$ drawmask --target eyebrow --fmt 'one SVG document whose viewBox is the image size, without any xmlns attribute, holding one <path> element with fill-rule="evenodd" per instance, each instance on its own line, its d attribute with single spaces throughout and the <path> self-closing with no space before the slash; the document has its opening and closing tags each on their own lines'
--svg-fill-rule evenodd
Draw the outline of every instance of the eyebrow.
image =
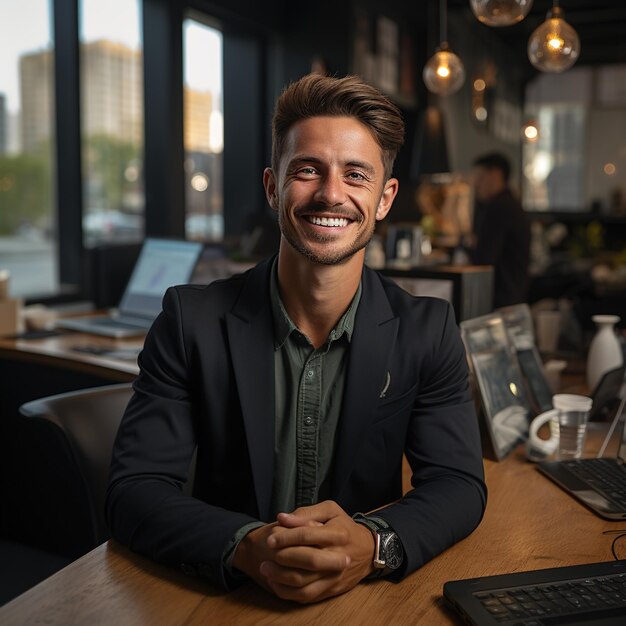
<svg viewBox="0 0 626 626">
<path fill-rule="evenodd" d="M 351 160 L 344 163 L 343 166 L 355 167 L 364 170 L 371 176 L 375 176 L 375 168 L 370 164 L 368 162 L 356 160 Z M 293 166 L 298 164 L 307 163 L 323 164 L 323 160 L 314 156 L 304 155 L 300 155 L 295 157 L 289 162 L 289 166 Z"/>
</svg>

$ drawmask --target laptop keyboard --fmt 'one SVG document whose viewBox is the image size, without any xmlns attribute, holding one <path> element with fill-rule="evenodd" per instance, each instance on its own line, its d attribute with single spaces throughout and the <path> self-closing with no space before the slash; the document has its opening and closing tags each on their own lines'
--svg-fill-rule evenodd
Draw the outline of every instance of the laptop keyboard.
<svg viewBox="0 0 626 626">
<path fill-rule="evenodd" d="M 588 484 L 596 491 L 615 503 L 620 509 L 626 511 L 626 468 L 614 459 L 586 459 L 582 461 L 578 460 L 566 461 L 561 462 L 566 469 Z"/>
<path fill-rule="evenodd" d="M 618 615 L 626 614 L 626 574 L 616 574 L 571 581 L 518 587 L 488 592 L 476 592 L 474 596 L 497 622 L 509 622 L 513 625 L 518 624 L 525 626 L 540 626 L 545 618 L 556 618 L 562 616 L 582 614 L 605 609 Z"/>
</svg>

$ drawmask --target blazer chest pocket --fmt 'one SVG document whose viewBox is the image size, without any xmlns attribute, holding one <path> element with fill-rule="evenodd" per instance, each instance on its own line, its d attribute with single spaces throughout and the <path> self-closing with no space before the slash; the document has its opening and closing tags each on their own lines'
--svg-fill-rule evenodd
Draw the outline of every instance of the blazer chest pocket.
<svg viewBox="0 0 626 626">
<path fill-rule="evenodd" d="M 390 396 L 380 400 L 378 405 L 373 423 L 376 424 L 408 412 L 414 403 L 417 387 L 417 383 L 407 390 L 397 395 Z"/>
</svg>

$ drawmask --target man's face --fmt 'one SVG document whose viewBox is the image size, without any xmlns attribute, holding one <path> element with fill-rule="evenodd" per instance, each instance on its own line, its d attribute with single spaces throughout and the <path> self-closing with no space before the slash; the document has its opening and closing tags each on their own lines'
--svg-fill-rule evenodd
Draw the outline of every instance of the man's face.
<svg viewBox="0 0 626 626">
<path fill-rule="evenodd" d="M 506 186 L 502 172 L 498 169 L 479 166 L 474 169 L 473 177 L 474 187 L 475 198 L 481 202 L 488 201 L 499 193 Z"/>
<path fill-rule="evenodd" d="M 283 237 L 292 248 L 314 262 L 328 265 L 342 262 L 364 248 L 373 235 L 376 220 L 385 218 L 397 191 L 398 182 L 394 179 L 385 180 L 381 149 L 366 126 L 356 119 L 349 117 L 313 117 L 296 123 L 288 132 L 278 172 L 267 169 L 264 174 L 264 182 L 269 203 L 278 213 L 280 229 Z"/>
</svg>

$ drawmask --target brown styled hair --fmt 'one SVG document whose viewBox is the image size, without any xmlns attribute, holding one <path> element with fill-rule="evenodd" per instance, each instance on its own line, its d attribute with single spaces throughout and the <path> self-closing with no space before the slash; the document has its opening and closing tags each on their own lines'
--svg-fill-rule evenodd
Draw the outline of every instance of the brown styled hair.
<svg viewBox="0 0 626 626">
<path fill-rule="evenodd" d="M 278 174 L 278 167 L 288 132 L 293 125 L 301 120 L 319 116 L 342 116 L 353 117 L 367 126 L 381 149 L 386 181 L 391 175 L 395 158 L 404 141 L 404 123 L 399 109 L 385 96 L 376 89 L 355 76 L 349 76 L 342 78 L 329 77 L 318 74 L 309 74 L 286 87 L 278 99 L 275 108 L 272 126 L 272 168 Z"/>
</svg>

